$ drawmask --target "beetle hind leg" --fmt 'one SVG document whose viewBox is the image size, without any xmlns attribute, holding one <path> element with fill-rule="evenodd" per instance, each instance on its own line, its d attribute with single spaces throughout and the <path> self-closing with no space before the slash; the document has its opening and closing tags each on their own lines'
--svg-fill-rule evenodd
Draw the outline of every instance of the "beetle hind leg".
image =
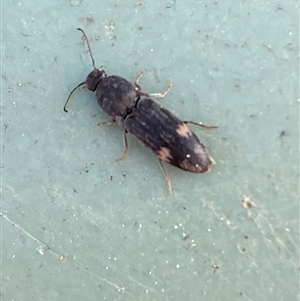
<svg viewBox="0 0 300 301">
<path fill-rule="evenodd" d="M 170 192 L 171 195 L 172 193 L 172 186 L 171 179 L 169 175 L 164 167 L 161 159 L 159 159 L 159 163 L 161 167 L 162 171 L 167 183 L 169 192 Z"/>
</svg>

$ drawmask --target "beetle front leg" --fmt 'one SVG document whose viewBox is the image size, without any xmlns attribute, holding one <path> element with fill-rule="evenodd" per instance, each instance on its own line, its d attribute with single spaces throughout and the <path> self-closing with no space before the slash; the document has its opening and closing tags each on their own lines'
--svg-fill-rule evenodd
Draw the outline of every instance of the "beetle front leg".
<svg viewBox="0 0 300 301">
<path fill-rule="evenodd" d="M 167 93 L 168 93 L 172 86 L 172 82 L 170 79 L 168 87 L 162 92 L 154 93 L 149 94 L 149 93 L 144 92 L 139 84 L 139 82 L 141 78 L 143 75 L 143 71 L 141 71 L 136 78 L 134 82 L 135 89 L 137 93 L 139 96 L 143 96 L 155 98 L 161 98 L 165 97 Z"/>
<path fill-rule="evenodd" d="M 97 126 L 110 125 L 114 123 L 114 121 L 102 121 L 104 122 L 99 122 L 97 125 Z"/>
</svg>

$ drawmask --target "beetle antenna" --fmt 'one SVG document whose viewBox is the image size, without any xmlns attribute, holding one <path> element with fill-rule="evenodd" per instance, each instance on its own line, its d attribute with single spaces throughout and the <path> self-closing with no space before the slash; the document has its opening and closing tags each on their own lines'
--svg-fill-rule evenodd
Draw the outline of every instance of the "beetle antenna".
<svg viewBox="0 0 300 301">
<path fill-rule="evenodd" d="M 91 49 L 89 43 L 88 39 L 84 31 L 82 30 L 84 29 L 78 28 L 76 29 L 80 31 L 81 31 L 86 41 L 91 58 L 93 67 L 95 69 L 96 69 L 94 60 Z"/>
<path fill-rule="evenodd" d="M 85 85 L 86 83 L 87 82 L 83 82 L 79 84 L 70 92 L 70 93 L 67 99 L 63 109 L 66 113 L 68 112 L 66 108 L 73 93 L 80 87 Z"/>
</svg>

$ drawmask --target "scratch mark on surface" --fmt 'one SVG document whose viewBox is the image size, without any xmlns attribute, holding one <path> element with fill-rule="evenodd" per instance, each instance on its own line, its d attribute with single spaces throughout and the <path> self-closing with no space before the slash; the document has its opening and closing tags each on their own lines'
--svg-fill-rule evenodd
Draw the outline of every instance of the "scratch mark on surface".
<svg viewBox="0 0 300 301">
<path fill-rule="evenodd" d="M 103 278 L 103 282 L 104 281 L 110 285 L 116 288 L 119 292 L 123 291 L 124 292 L 125 291 L 125 287 L 121 287 L 114 283 L 107 280 L 108 279 Z"/>
<path fill-rule="evenodd" d="M 235 228 L 232 224 L 232 222 L 228 219 L 224 213 L 220 208 L 221 207 L 216 206 L 215 202 L 211 201 L 202 200 L 203 205 L 209 209 L 215 215 L 218 220 L 222 221 L 224 225 L 226 225 L 229 229 L 233 229 Z"/>
<path fill-rule="evenodd" d="M 280 223 L 280 219 L 277 213 L 270 209 L 274 208 L 268 208 L 264 206 L 264 202 L 255 200 L 251 197 L 243 195 L 242 203 L 244 208 L 247 210 L 247 216 L 255 225 L 261 233 L 262 237 L 267 245 L 273 248 L 277 248 L 279 247 L 285 250 L 286 254 L 293 255 L 297 249 L 296 244 L 292 237 L 288 233 L 287 229 L 280 231 L 286 227 Z M 274 220 L 272 222 L 272 214 Z M 276 227 L 273 226 L 276 225 Z"/>
<path fill-rule="evenodd" d="M 50 252 L 51 253 L 61 259 L 62 257 L 62 255 L 55 252 L 50 248 L 50 246 L 40 240 L 24 228 L 19 224 L 10 219 L 7 215 L 0 212 L 0 217 L 1 217 L 8 221 L 11 225 L 15 227 L 23 233 L 34 241 L 39 244 L 40 248 L 37 249 L 40 254 L 43 255 L 44 255 L 44 248 L 47 248 Z"/>
<path fill-rule="evenodd" d="M 152 292 L 160 295 L 162 294 L 158 294 L 160 293 L 156 291 L 140 282 L 130 276 L 127 277 L 130 279 L 130 280 L 144 288 L 145 288 L 146 292 Z"/>
</svg>

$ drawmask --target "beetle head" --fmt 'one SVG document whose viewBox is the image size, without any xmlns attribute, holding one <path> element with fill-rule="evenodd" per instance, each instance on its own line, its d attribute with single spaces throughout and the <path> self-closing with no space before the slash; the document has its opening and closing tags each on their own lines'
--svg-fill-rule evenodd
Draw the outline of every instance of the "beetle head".
<svg viewBox="0 0 300 301">
<path fill-rule="evenodd" d="M 103 78 L 107 76 L 107 75 L 104 70 L 100 70 L 95 68 L 87 77 L 86 80 L 86 86 L 89 90 L 94 91 L 96 90 L 98 84 L 101 80 Z"/>
</svg>

